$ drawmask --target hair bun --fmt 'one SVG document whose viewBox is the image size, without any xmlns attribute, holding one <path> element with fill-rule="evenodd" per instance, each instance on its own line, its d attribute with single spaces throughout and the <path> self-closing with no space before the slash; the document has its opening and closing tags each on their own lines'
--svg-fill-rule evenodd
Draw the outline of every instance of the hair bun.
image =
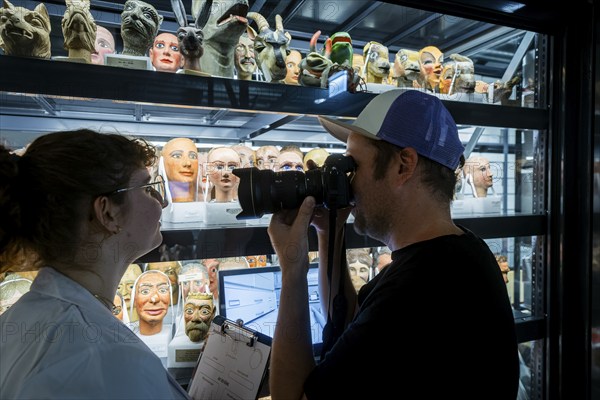
<svg viewBox="0 0 600 400">
<path fill-rule="evenodd" d="M 20 230 L 21 226 L 21 222 L 20 218 L 21 214 L 20 206 L 17 198 L 19 195 L 18 180 L 20 155 L 10 153 L 8 149 L 0 145 L 0 214 L 2 217 L 0 219 L 0 253 L 4 252 L 5 248 Z"/>
<path fill-rule="evenodd" d="M 6 148 L 0 145 L 0 175 L 5 179 L 11 180 L 15 178 L 18 174 L 18 166 L 21 156 L 17 154 L 11 152 Z"/>
</svg>

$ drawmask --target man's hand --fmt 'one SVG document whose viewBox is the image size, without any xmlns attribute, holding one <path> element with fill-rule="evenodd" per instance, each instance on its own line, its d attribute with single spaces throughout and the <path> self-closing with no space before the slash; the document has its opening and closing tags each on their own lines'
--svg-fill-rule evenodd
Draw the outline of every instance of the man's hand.
<svg viewBox="0 0 600 400">
<path fill-rule="evenodd" d="M 314 226 L 318 233 L 327 233 L 329 230 L 329 211 L 324 207 L 317 207 L 314 212 L 313 217 L 311 221 L 311 225 Z M 347 207 L 337 211 L 336 226 L 337 224 L 337 231 L 340 231 L 344 226 L 352 210 L 352 207 Z"/>
<path fill-rule="evenodd" d="M 315 206 L 315 200 L 313 196 L 306 197 L 298 210 L 281 210 L 273 215 L 268 229 L 268 233 L 272 244 L 279 258 L 283 270 L 293 264 L 304 263 L 308 266 L 308 229 Z"/>
</svg>

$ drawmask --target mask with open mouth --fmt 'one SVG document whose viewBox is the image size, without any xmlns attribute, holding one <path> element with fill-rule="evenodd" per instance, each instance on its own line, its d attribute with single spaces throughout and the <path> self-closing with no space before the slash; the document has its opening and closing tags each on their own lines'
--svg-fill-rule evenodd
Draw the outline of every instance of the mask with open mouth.
<svg viewBox="0 0 600 400">
<path fill-rule="evenodd" d="M 4 51 L 6 55 L 10 55 L 26 57 L 42 58 L 47 59 L 51 57 L 51 43 L 50 39 L 51 25 L 49 16 L 46 8 L 43 3 L 36 6 L 34 10 L 29 10 L 25 8 L 12 5 L 8 0 L 4 0 L 4 7 L 0 8 L 0 46 Z"/>
<path fill-rule="evenodd" d="M 245 30 L 248 22 L 246 19 L 249 7 L 248 1 L 244 0 L 221 0 L 218 2 L 212 2 L 208 0 L 194 0 L 192 3 L 192 12 L 194 16 L 199 15 L 208 4 L 212 3 L 210 7 L 208 19 L 203 26 L 203 37 L 204 55 L 200 60 L 200 67 L 203 72 L 213 75 L 232 78 L 234 75 L 234 69 L 235 49 L 238 43 L 238 40 Z"/>
</svg>

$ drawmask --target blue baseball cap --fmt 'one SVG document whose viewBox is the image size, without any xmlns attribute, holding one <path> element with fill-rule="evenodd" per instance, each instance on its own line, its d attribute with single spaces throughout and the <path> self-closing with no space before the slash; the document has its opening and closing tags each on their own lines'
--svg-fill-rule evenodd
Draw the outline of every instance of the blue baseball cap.
<svg viewBox="0 0 600 400">
<path fill-rule="evenodd" d="M 341 141 L 346 142 L 349 135 L 353 132 L 374 140 L 382 140 L 400 147 L 410 147 L 415 149 L 418 154 L 437 162 L 453 170 L 458 167 L 464 148 L 459 138 L 456 124 L 449 112 L 437 97 L 417 90 L 394 89 L 378 95 L 370 101 L 352 124 L 341 122 L 336 119 L 320 116 L 319 121 L 328 132 Z"/>
</svg>

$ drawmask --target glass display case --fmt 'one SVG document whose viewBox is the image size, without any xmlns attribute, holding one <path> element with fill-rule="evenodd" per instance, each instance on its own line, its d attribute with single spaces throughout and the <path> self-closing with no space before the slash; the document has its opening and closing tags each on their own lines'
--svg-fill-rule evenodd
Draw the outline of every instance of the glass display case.
<svg viewBox="0 0 600 400">
<path fill-rule="evenodd" d="M 526 350 L 526 375 L 521 384 L 529 399 L 542 399 L 546 383 L 545 344 L 547 320 L 546 296 L 549 246 L 548 227 L 549 194 L 551 162 L 548 157 L 552 132 L 549 84 L 552 75 L 551 36 L 545 33 L 547 19 L 524 19 L 516 8 L 507 24 L 496 23 L 499 10 L 487 9 L 476 19 L 470 2 L 458 2 L 454 11 L 434 1 L 424 10 L 414 8 L 417 2 L 317 1 L 249 1 L 248 10 L 259 12 L 271 21 L 277 13 L 284 17 L 284 27 L 292 36 L 290 47 L 309 54 L 311 37 L 318 29 L 326 32 L 316 43 L 319 52 L 327 36 L 342 31 L 351 33 L 354 54 L 361 55 L 366 44 L 374 40 L 388 47 L 392 66 L 399 50 L 418 51 L 429 45 L 442 49 L 446 60 L 457 54 L 472 63 L 472 81 L 478 85 L 464 91 L 457 86 L 449 92 L 429 90 L 439 96 L 456 120 L 469 164 L 457 174 L 457 189 L 451 212 L 456 222 L 483 237 L 495 254 L 505 256 L 508 262 L 507 285 L 517 323 L 518 339 Z M 0 60 L 0 141 L 14 149 L 21 149 L 39 135 L 56 130 L 88 128 L 143 137 L 161 147 L 172 137 L 192 138 L 199 150 L 242 143 L 249 146 L 298 144 L 304 152 L 319 146 L 331 152 L 344 152 L 344 144 L 331 137 L 317 121 L 318 114 L 352 120 L 377 93 L 399 87 L 390 77 L 384 84 L 361 83 L 356 94 L 331 87 L 294 86 L 271 82 L 238 80 L 233 77 L 196 76 L 1 55 Z M 266 230 L 269 217 L 254 221 L 163 221 L 163 245 L 140 259 L 140 263 L 168 260 L 175 253 L 181 261 L 273 253 Z M 120 17 L 124 1 L 112 2 L 92 1 L 92 12 L 97 24 L 110 29 L 117 41 L 117 49 L 122 46 L 119 35 Z M 52 24 L 52 56 L 64 56 L 60 25 L 65 6 L 61 1 L 46 1 Z M 178 28 L 168 1 L 151 2 L 165 18 L 160 31 L 173 32 Z M 349 230 L 347 248 L 374 248 L 382 244 Z M 453 86 L 466 72 L 455 70 L 448 78 Z M 30 1 L 12 1 L 31 10 L 36 4 Z M 316 234 L 311 236 L 310 250 L 317 250 Z M 483 179 L 488 181 L 484 190 L 478 187 Z M 410 87 L 415 90 L 428 90 L 422 87 Z"/>
</svg>

